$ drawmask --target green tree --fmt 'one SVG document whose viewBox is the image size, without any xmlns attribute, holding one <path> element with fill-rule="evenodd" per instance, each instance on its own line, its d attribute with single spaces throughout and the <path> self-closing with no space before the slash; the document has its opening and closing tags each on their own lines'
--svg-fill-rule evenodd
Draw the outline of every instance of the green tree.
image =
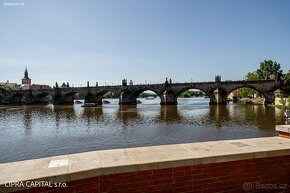
<svg viewBox="0 0 290 193">
<path fill-rule="evenodd" d="M 254 94 L 257 92 L 253 89 L 249 88 L 241 88 L 240 91 L 241 96 L 244 97 L 250 97 L 248 96 L 254 97 Z M 246 76 L 246 80 L 249 81 L 253 81 L 258 80 L 258 74 L 255 72 L 248 72 L 248 74 Z"/>
<path fill-rule="evenodd" d="M 5 90 L 9 91 L 16 90 L 16 87 L 8 85 L 7 85 L 3 87 Z"/>
<path fill-rule="evenodd" d="M 290 111 L 290 95 L 288 98 L 288 102 L 287 109 L 289 109 Z"/>
<path fill-rule="evenodd" d="M 179 95 L 182 97 L 187 98 L 192 96 L 192 95 L 191 91 L 187 90 L 183 92 Z"/>
<path fill-rule="evenodd" d="M 280 105 L 283 109 L 286 107 L 286 101 L 285 101 L 283 96 L 279 96 L 280 100 L 279 99 Z"/>
<path fill-rule="evenodd" d="M 285 74 L 283 77 L 283 81 L 284 85 L 290 85 L 290 74 Z"/>
<path fill-rule="evenodd" d="M 110 91 L 106 93 L 102 96 L 105 98 L 118 98 L 118 95 L 115 93 Z"/>
<path fill-rule="evenodd" d="M 283 80 L 285 85 L 290 85 L 290 75 L 284 75 L 282 76 L 282 70 L 280 70 L 280 64 L 275 61 L 269 60 L 264 60 L 264 61 L 260 63 L 260 68 L 258 69 L 254 72 L 248 72 L 248 74 L 246 76 L 246 80 L 248 81 L 263 80 L 276 79 L 281 80 L 281 77 Z M 254 96 L 255 92 L 256 94 L 258 93 L 254 90 L 250 88 L 241 88 L 240 91 L 242 97 Z"/>
<path fill-rule="evenodd" d="M 246 76 L 246 80 L 248 81 L 252 81 L 259 80 L 259 77 L 257 73 L 255 72 L 248 72 L 248 74 Z"/>
<path fill-rule="evenodd" d="M 272 78 L 272 77 L 279 78 L 282 73 L 282 70 L 280 70 L 280 64 L 275 61 L 274 62 L 271 60 L 265 60 L 265 61 L 260 63 L 260 68 L 256 70 L 258 77 L 258 79 L 261 80 L 268 80 Z"/>
</svg>

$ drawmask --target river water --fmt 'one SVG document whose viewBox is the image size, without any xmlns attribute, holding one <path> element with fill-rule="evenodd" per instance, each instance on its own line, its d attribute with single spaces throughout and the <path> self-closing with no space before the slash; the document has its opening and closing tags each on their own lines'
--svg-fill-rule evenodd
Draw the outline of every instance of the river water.
<svg viewBox="0 0 290 193">
<path fill-rule="evenodd" d="M 101 107 L 91 108 L 83 108 L 78 104 L 71 106 L 55 106 L 51 105 L 41 106 L 0 106 L 0 163 L 58 155 L 105 149 L 158 145 L 232 139 L 276 136 L 275 125 L 280 124 L 285 124 L 285 120 L 283 116 L 283 111 L 279 108 L 260 105 L 243 105 L 229 104 L 226 106 L 208 106 L 209 99 L 200 98 L 192 98 L 188 99 L 178 99 L 178 106 L 159 106 L 160 100 L 156 99 L 152 100 L 139 99 L 142 103 L 135 106 L 119 106 L 117 99 L 108 99 L 111 104 L 105 104 Z"/>
</svg>

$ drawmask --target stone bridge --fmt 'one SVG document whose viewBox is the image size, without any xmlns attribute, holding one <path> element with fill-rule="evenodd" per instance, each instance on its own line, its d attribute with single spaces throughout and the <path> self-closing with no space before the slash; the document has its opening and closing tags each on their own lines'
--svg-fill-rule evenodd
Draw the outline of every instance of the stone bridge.
<svg viewBox="0 0 290 193">
<path fill-rule="evenodd" d="M 259 92 L 265 99 L 264 104 L 270 104 L 274 102 L 275 98 L 275 94 L 277 90 L 284 92 L 289 96 L 290 90 L 290 86 L 286 86 L 278 81 L 272 80 L 264 80 L 260 81 L 232 81 L 210 82 L 180 83 L 172 83 L 156 84 L 116 86 L 80 87 L 71 87 L 65 88 L 55 87 L 52 89 L 28 90 L 7 91 L 0 88 L 0 104 L 43 104 L 51 102 L 55 105 L 72 105 L 74 95 L 78 93 L 85 97 L 85 103 L 94 103 L 101 105 L 102 103 L 103 95 L 108 92 L 113 92 L 119 96 L 119 104 L 124 105 L 133 105 L 137 104 L 137 99 L 138 95 L 147 90 L 155 92 L 161 98 L 161 105 L 176 105 L 178 96 L 184 91 L 191 89 L 198 89 L 204 92 L 210 99 L 210 104 L 226 104 L 227 96 L 234 90 L 245 87 L 251 88 Z"/>
</svg>

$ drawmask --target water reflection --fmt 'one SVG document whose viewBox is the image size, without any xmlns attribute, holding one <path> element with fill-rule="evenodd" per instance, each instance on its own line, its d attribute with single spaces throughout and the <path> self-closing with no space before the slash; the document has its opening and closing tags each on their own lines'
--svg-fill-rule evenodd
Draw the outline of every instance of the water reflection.
<svg viewBox="0 0 290 193">
<path fill-rule="evenodd" d="M 122 124 L 124 128 L 129 125 L 139 121 L 142 117 L 139 115 L 138 110 L 135 105 L 129 105 L 127 106 L 119 106 L 119 109 L 117 113 L 117 118 Z"/>
<path fill-rule="evenodd" d="M 230 117 L 229 112 L 227 107 L 223 105 L 222 106 L 218 105 L 219 106 L 210 106 L 209 109 L 209 116 L 208 114 L 209 119 L 215 123 L 216 127 L 220 128 L 222 126 L 223 122 L 225 122 L 230 119 Z"/>
<path fill-rule="evenodd" d="M 178 108 L 176 105 L 162 105 L 164 106 L 160 106 L 160 113 L 158 117 L 158 121 L 163 122 L 165 122 L 169 124 L 173 122 L 180 123 L 182 119 L 182 117 L 179 113 Z"/>
<path fill-rule="evenodd" d="M 65 121 L 63 120 L 69 121 L 75 119 L 76 115 L 74 109 L 74 107 L 72 106 L 54 106 L 53 105 L 52 110 L 55 116 L 55 124 L 57 128 L 59 128 L 62 121 Z"/>
<path fill-rule="evenodd" d="M 99 122 L 103 120 L 103 109 L 101 107 L 97 107 L 95 108 L 80 108 L 79 111 L 80 117 L 82 117 L 88 124 L 92 122 L 90 121 L 94 121 Z"/>
<path fill-rule="evenodd" d="M 0 107 L 0 162 L 4 162 L 49 156 L 102 149 L 118 148 L 175 143 L 183 143 L 216 140 L 259 137 L 276 135 L 275 129 L 275 125 L 280 124 L 285 124 L 285 121 L 282 109 L 260 105 L 253 106 L 230 104 L 226 106 L 208 106 L 206 100 L 200 99 L 185 100 L 179 99 L 179 106 L 160 106 L 158 101 L 152 100 L 153 104 L 148 101 L 144 101 L 136 106 L 120 106 L 114 101 L 110 104 L 95 108 L 83 108 L 79 105 L 69 106 L 55 106 L 51 105 L 43 106 L 4 106 Z"/>
<path fill-rule="evenodd" d="M 25 130 L 25 134 L 28 136 L 30 136 L 32 134 L 32 130 L 31 126 L 32 122 L 32 115 L 31 115 L 32 113 L 30 109 L 28 108 L 24 108 L 23 118 L 23 122 Z"/>
</svg>

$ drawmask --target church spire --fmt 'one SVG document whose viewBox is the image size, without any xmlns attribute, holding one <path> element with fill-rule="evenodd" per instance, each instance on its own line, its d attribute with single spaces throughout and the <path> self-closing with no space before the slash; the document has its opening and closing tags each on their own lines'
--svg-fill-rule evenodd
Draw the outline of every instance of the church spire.
<svg viewBox="0 0 290 193">
<path fill-rule="evenodd" d="M 25 79 L 29 79 L 28 74 L 27 67 L 25 68 L 24 77 Z"/>
</svg>

